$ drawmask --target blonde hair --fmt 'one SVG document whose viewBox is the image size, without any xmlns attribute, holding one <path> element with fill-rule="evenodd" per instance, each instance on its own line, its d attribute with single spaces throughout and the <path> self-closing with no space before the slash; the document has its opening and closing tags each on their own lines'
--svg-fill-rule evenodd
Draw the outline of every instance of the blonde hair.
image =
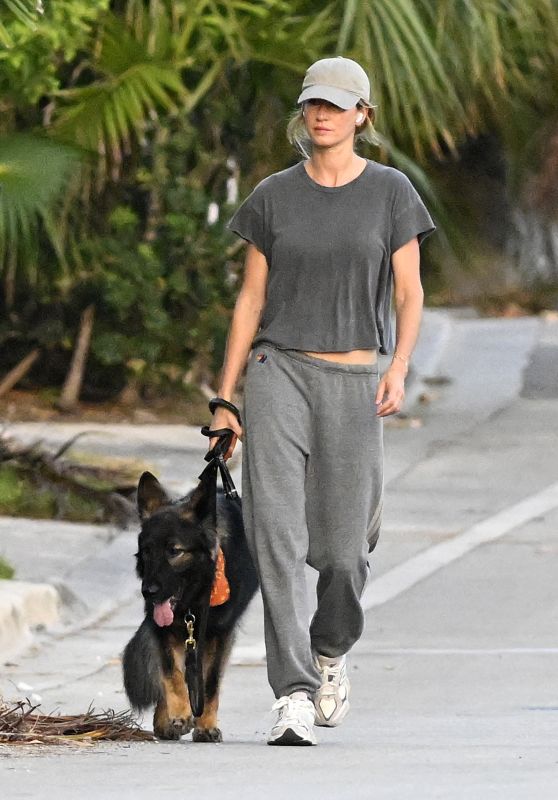
<svg viewBox="0 0 558 800">
<path fill-rule="evenodd" d="M 294 111 L 291 115 L 288 123 L 286 133 L 288 141 L 306 158 L 310 158 L 312 146 L 312 142 L 307 130 L 305 120 L 303 114 L 303 105 Z M 382 141 L 374 126 L 375 118 L 375 110 L 376 106 L 370 107 L 364 106 L 358 103 L 356 107 L 363 110 L 368 109 L 368 113 L 364 122 L 360 125 L 356 126 L 356 132 L 354 138 L 354 142 L 363 141 L 380 146 Z"/>
</svg>

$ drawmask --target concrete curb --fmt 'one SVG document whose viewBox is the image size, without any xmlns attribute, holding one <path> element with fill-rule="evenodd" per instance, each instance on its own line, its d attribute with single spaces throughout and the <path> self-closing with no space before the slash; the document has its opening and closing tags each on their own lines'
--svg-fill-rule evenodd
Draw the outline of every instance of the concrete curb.
<svg viewBox="0 0 558 800">
<path fill-rule="evenodd" d="M 33 629 L 42 626 L 54 626 L 59 620 L 61 602 L 58 593 L 54 587 L 48 584 L 32 583 L 9 580 L 0 580 L 0 653 L 3 660 L 16 653 L 31 642 Z"/>
</svg>

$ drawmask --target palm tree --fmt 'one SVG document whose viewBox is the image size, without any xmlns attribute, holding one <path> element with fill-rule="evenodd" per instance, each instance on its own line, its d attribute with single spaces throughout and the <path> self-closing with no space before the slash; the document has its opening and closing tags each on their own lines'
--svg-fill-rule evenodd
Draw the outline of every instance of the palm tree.
<svg viewBox="0 0 558 800">
<path fill-rule="evenodd" d="M 375 92 L 379 107 L 381 125 L 397 162 L 400 153 L 413 156 L 415 164 L 426 166 L 434 178 L 436 161 L 459 158 L 459 145 L 480 135 L 493 132 L 500 140 L 506 165 L 506 193 L 512 208 L 505 254 L 517 259 L 521 280 L 529 282 L 535 277 L 558 280 L 558 234 L 551 216 L 556 213 L 557 197 L 549 187 L 556 186 L 556 162 L 558 62 L 558 4 L 552 0 L 503 0 L 463 2 L 448 0 L 346 0 L 332 3 L 332 11 L 342 19 L 335 51 L 359 59 L 374 77 Z M 415 169 L 407 160 L 407 171 Z M 420 183 L 420 172 L 414 174 Z M 459 211 L 453 221 L 458 223 Z"/>
</svg>

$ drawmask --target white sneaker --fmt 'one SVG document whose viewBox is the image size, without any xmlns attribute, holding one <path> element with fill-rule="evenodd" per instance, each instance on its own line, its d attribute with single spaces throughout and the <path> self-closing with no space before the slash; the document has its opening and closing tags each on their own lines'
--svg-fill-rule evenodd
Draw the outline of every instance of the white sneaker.
<svg viewBox="0 0 558 800">
<path fill-rule="evenodd" d="M 314 696 L 314 704 L 316 712 L 316 725 L 321 726 L 333 727 L 339 725 L 347 713 L 350 707 L 349 700 L 350 684 L 346 670 L 346 655 L 331 658 L 314 653 L 314 663 L 321 675 L 322 684 Z"/>
<path fill-rule="evenodd" d="M 272 711 L 277 711 L 277 717 L 267 741 L 268 745 L 317 745 L 317 740 L 313 728 L 315 717 L 315 711 L 314 704 L 308 697 L 304 698 L 290 695 L 280 697 L 272 707 Z"/>
</svg>

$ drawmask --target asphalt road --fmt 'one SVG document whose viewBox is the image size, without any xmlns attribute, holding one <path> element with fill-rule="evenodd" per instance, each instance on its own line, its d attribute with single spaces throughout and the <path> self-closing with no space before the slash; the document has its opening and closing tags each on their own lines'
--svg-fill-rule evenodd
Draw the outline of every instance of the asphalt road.
<svg viewBox="0 0 558 800">
<path fill-rule="evenodd" d="M 558 323 L 550 319 L 483 320 L 455 317 L 427 383 L 428 402 L 409 408 L 410 420 L 385 426 L 387 481 L 385 525 L 372 562 L 373 574 L 362 601 L 367 610 L 365 635 L 350 653 L 351 711 L 340 728 L 318 730 L 318 748 L 269 748 L 265 744 L 273 698 L 266 680 L 259 599 L 248 612 L 224 681 L 220 719 L 225 741 L 218 745 L 193 744 L 188 736 L 177 743 L 99 744 L 86 748 L 0 747 L 1 794 L 7 798 L 177 798 L 358 798 L 397 799 L 554 800 L 558 795 L 558 539 L 558 405 L 549 372 L 558 361 Z M 121 687 L 119 653 L 140 620 L 141 608 L 130 571 L 135 534 L 129 531 L 108 542 L 99 536 L 64 580 L 89 608 L 88 627 L 78 602 L 66 609 L 66 627 L 56 636 L 46 634 L 1 670 L 0 689 L 7 698 L 34 693 L 42 699 L 43 709 L 79 713 L 92 702 L 99 708 L 126 708 Z M 199 466 L 199 446 L 192 442 L 177 446 L 177 432 L 151 441 L 147 432 L 129 446 L 172 471 L 174 460 Z M 103 618 L 103 598 L 94 615 L 95 595 L 85 584 L 92 567 L 113 604 Z M 33 573 L 24 549 L 10 542 L 17 559 Z"/>
</svg>

